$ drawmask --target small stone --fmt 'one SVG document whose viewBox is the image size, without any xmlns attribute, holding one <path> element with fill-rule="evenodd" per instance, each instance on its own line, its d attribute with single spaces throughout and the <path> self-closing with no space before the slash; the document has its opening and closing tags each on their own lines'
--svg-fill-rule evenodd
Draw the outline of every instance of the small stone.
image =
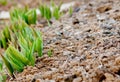
<svg viewBox="0 0 120 82">
<path fill-rule="evenodd" d="M 0 13 L 0 19 L 9 19 L 10 17 L 10 16 L 9 12 L 3 11 L 1 12 Z"/>
<path fill-rule="evenodd" d="M 96 16 L 99 21 L 103 21 L 107 18 L 104 16 L 96 15 Z"/>
<path fill-rule="evenodd" d="M 110 69 L 111 71 L 115 73 L 116 72 L 120 69 L 119 68 L 118 66 L 112 66 Z"/>
<path fill-rule="evenodd" d="M 51 79 L 52 77 L 52 73 L 54 72 L 50 71 L 47 71 L 49 72 L 44 73 L 44 78 L 46 78 Z"/>
<path fill-rule="evenodd" d="M 71 54 L 71 52 L 69 51 L 63 51 L 63 55 L 67 55 L 66 56 Z"/>
<path fill-rule="evenodd" d="M 74 66 L 78 66 L 79 64 L 80 59 L 78 58 L 76 58 L 71 61 L 70 62 L 71 65 Z"/>
<path fill-rule="evenodd" d="M 119 57 L 115 59 L 115 63 L 118 65 L 120 65 L 120 57 Z"/>
<path fill-rule="evenodd" d="M 79 20 L 78 19 L 74 19 L 73 21 L 73 25 L 78 24 L 79 24 Z"/>
<path fill-rule="evenodd" d="M 41 79 L 37 79 L 36 82 L 42 82 Z"/>
<path fill-rule="evenodd" d="M 102 5 L 101 7 L 97 8 L 97 12 L 98 11 L 101 13 L 103 13 L 108 11 L 112 9 L 113 8 L 109 5 Z"/>
<path fill-rule="evenodd" d="M 102 25 L 101 27 L 106 30 L 110 30 L 115 27 L 112 26 L 110 25 Z"/>
<path fill-rule="evenodd" d="M 105 73 L 105 76 L 107 81 L 111 81 L 114 80 L 114 76 L 113 75 L 109 73 Z"/>
<path fill-rule="evenodd" d="M 112 32 L 106 31 L 104 32 L 102 33 L 104 34 L 110 34 Z"/>
<path fill-rule="evenodd" d="M 81 82 L 82 80 L 82 78 L 80 77 L 76 78 L 72 81 L 75 82 Z"/>
<path fill-rule="evenodd" d="M 76 7 L 73 12 L 79 12 L 80 8 L 78 7 Z"/>
</svg>

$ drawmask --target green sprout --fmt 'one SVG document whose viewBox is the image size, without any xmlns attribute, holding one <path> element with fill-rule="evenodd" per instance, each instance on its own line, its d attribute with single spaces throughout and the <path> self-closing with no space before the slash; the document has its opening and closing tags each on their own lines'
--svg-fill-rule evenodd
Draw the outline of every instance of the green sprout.
<svg viewBox="0 0 120 82">
<path fill-rule="evenodd" d="M 4 28 L 2 32 L 1 31 L 0 42 L 0 48 L 2 48 L 6 51 L 4 53 L 0 53 L 1 58 L 3 62 L 2 64 L 0 61 L 0 69 L 4 68 L 3 67 L 3 65 L 4 63 L 7 70 L 9 76 L 14 77 L 14 72 L 19 72 L 23 71 L 24 67 L 28 65 L 30 66 L 34 66 L 35 64 L 35 55 L 33 54 L 37 53 L 40 58 L 43 54 L 42 52 L 43 50 L 43 44 L 42 35 L 40 31 L 30 27 L 29 25 L 31 24 L 35 24 L 37 19 L 36 10 L 34 9 L 29 10 L 27 7 L 25 8 L 16 8 L 10 11 L 11 25 Z M 49 22 L 52 16 L 51 10 L 46 5 L 46 11 L 44 12 L 46 15 L 46 17 L 45 17 Z M 3 81 L 4 77 L 0 76 L 0 81 L 5 82 Z"/>
<path fill-rule="evenodd" d="M 70 16 L 72 16 L 73 12 L 73 10 L 72 6 L 70 6 L 69 11 Z"/>
<path fill-rule="evenodd" d="M 13 76 L 13 71 L 14 73 L 13 68 L 9 62 L 6 58 L 7 57 L 4 57 L 0 52 L 0 55 L 8 71 L 8 74 L 11 76 Z"/>
<path fill-rule="evenodd" d="M 38 53 L 38 56 L 42 56 L 43 45 L 42 36 L 41 38 L 41 33 L 37 30 L 33 29 L 35 28 L 30 28 L 25 22 L 25 21 L 20 20 L 16 22 L 13 22 L 9 30 L 6 30 L 5 28 L 5 32 L 1 33 L 6 37 L 8 38 L 5 38 L 5 41 L 8 46 L 9 47 L 6 47 L 5 53 L 3 56 L 1 53 L 1 58 L 2 58 L 8 71 L 9 71 L 9 75 L 12 76 L 14 75 L 12 74 L 16 71 L 20 72 L 23 71 L 24 67 L 28 65 L 33 66 L 35 65 L 35 57 L 34 53 Z M 8 32 L 10 33 L 6 33 L 6 31 Z"/>
<path fill-rule="evenodd" d="M 20 20 L 20 21 L 12 23 L 12 25 L 10 27 L 6 26 L 2 31 L 0 35 L 1 35 L 0 40 L 0 47 L 6 49 L 8 46 L 9 42 L 11 42 L 15 44 L 16 44 L 16 39 L 18 35 L 18 31 L 21 31 L 23 28 L 28 26 L 24 21 Z M 21 22 L 21 23 L 20 24 L 20 22 Z"/>
<path fill-rule="evenodd" d="M 35 62 L 35 56 L 33 55 L 35 51 L 35 48 L 37 52 L 38 50 L 38 55 L 41 56 L 42 56 L 42 52 L 40 51 L 42 51 L 42 47 L 40 45 L 42 44 L 41 41 L 40 37 L 34 38 L 33 36 L 34 41 L 33 39 L 33 43 L 31 39 L 30 41 L 30 37 L 23 38 L 25 37 L 21 35 L 23 34 L 19 34 L 18 39 L 19 47 L 20 45 L 20 51 L 19 49 L 15 49 L 15 47 L 11 46 L 11 45 L 7 48 L 5 57 L 10 64 L 13 68 L 14 70 L 12 71 L 16 71 L 15 70 L 19 72 L 21 72 L 24 68 L 25 66 L 30 65 L 34 66 Z M 28 30 L 27 32 L 29 32 Z M 37 45 L 39 46 L 36 46 Z"/>
<path fill-rule="evenodd" d="M 0 82 L 6 82 L 7 76 L 3 73 L 1 73 L 0 76 Z"/>
<path fill-rule="evenodd" d="M 57 6 L 58 5 L 54 5 L 56 4 L 52 1 L 51 2 L 51 8 L 45 4 L 40 4 L 39 11 L 40 9 L 41 15 L 41 16 L 47 20 L 48 24 L 50 24 L 50 22 L 51 18 L 55 18 L 57 20 L 61 17 L 62 13 L 61 11 L 60 13 L 61 4 Z"/>
<path fill-rule="evenodd" d="M 5 82 L 7 77 L 5 73 L 4 74 L 3 66 L 3 62 L 0 58 L 0 82 Z"/>
<path fill-rule="evenodd" d="M 52 1 L 54 0 L 51 0 L 52 12 L 52 16 L 57 20 L 61 17 L 62 13 L 61 11 L 60 13 L 60 9 L 62 4 L 62 3 L 61 1 L 59 5 L 57 5 Z"/>
<path fill-rule="evenodd" d="M 1 59 L 0 61 L 0 71 L 2 71 L 3 65 L 3 63 Z"/>
<path fill-rule="evenodd" d="M 53 12 L 52 13 L 53 17 L 57 20 L 61 17 L 62 13 L 60 12 L 60 8 L 56 6 L 54 7 L 53 8 Z"/>
<path fill-rule="evenodd" d="M 47 20 L 49 27 L 50 25 L 50 19 L 52 18 L 52 14 L 51 10 L 47 5 L 43 4 L 41 4 L 39 8 L 40 12 L 41 12 L 41 16 Z"/>
<path fill-rule="evenodd" d="M 33 10 L 29 10 L 29 11 L 25 13 L 25 22 L 28 24 L 36 24 L 37 16 L 36 14 L 36 10 L 34 8 Z"/>
<path fill-rule="evenodd" d="M 0 4 L 5 5 L 7 4 L 7 0 L 0 0 Z"/>
<path fill-rule="evenodd" d="M 9 44 L 7 44 L 10 39 L 11 39 L 10 34 L 9 28 L 7 27 L 5 27 L 1 33 L 0 43 L 0 47 L 3 48 L 5 48 L 6 49 L 8 45 Z"/>
<path fill-rule="evenodd" d="M 18 39 L 18 43 L 20 47 L 21 52 L 24 54 L 27 59 L 28 57 L 28 60 L 32 62 L 29 63 L 32 65 L 34 65 L 35 61 L 35 59 L 33 55 L 33 54 L 35 51 L 35 41 L 32 40 L 31 42 L 30 37 L 28 38 L 29 37 L 24 38 L 24 36 L 20 35 L 19 35 Z M 33 38 L 33 37 L 32 36 L 32 38 Z"/>
<path fill-rule="evenodd" d="M 3 48 L 7 48 L 7 44 L 5 36 L 2 34 L 2 37 L 0 41 L 1 43 L 1 47 Z"/>
<path fill-rule="evenodd" d="M 31 24 L 36 24 L 37 19 L 36 10 L 34 9 L 29 10 L 27 7 L 25 8 L 21 9 L 23 8 L 15 8 L 10 11 L 10 17 L 12 21 L 13 22 L 14 22 L 20 19 L 24 20 L 26 23 L 30 25 Z"/>
<path fill-rule="evenodd" d="M 39 56 L 41 57 L 42 56 L 43 44 L 42 40 L 39 36 L 36 40 L 35 45 L 35 50 L 37 51 Z"/>
<path fill-rule="evenodd" d="M 47 53 L 48 56 L 51 57 L 53 53 L 52 50 L 53 49 L 49 49 Z"/>
<path fill-rule="evenodd" d="M 23 54 L 18 50 L 11 46 L 10 45 L 6 51 L 6 57 L 7 59 L 10 63 L 14 69 L 15 70 L 19 71 L 20 73 L 26 65 L 32 65 L 32 63 L 33 61 L 28 59 L 28 57 L 26 57 L 26 54 Z M 28 52 L 30 55 L 32 54 Z M 33 56 L 33 58 L 34 58 L 34 57 Z"/>
</svg>

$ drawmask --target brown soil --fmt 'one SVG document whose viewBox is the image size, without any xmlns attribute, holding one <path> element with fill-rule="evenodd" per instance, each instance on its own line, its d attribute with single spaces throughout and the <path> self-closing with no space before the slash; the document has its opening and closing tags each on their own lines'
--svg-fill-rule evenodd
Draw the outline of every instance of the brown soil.
<svg viewBox="0 0 120 82">
<path fill-rule="evenodd" d="M 120 11 L 119 7 L 120 5 L 119 0 L 79 0 L 80 5 L 74 9 L 74 12 L 72 16 L 70 16 L 67 14 L 62 17 L 60 21 L 53 21 L 53 23 L 51 27 L 38 27 L 38 25 L 35 27 L 39 28 L 43 35 L 44 43 L 44 48 L 43 57 L 37 57 L 35 67 L 31 67 L 31 66 L 26 67 L 22 73 L 18 73 L 16 74 L 16 78 L 8 82 L 120 82 Z M 50 57 L 46 56 L 49 49 L 52 49 L 52 56 Z"/>
</svg>

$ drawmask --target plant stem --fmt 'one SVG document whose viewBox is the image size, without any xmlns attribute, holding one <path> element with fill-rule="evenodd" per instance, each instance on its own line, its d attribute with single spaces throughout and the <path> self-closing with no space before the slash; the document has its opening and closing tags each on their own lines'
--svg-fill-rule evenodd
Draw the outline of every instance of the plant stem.
<svg viewBox="0 0 120 82">
<path fill-rule="evenodd" d="M 48 20 L 47 19 L 48 26 L 51 27 L 50 21 Z"/>
</svg>

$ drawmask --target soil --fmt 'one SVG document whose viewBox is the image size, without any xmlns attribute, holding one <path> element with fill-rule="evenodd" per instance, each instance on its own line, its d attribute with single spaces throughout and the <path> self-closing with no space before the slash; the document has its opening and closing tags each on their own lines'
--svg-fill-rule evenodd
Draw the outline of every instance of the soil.
<svg viewBox="0 0 120 82">
<path fill-rule="evenodd" d="M 53 19 L 51 27 L 48 27 L 43 25 L 43 28 L 39 23 L 34 27 L 38 29 L 42 32 L 44 43 L 43 57 L 37 57 L 35 67 L 29 66 L 25 67 L 24 71 L 21 73 L 16 73 L 16 78 L 12 80 L 7 79 L 7 82 L 120 82 L 120 10 L 119 6 L 120 6 L 119 0 L 78 0 L 80 1 L 75 4 L 78 5 L 79 3 L 79 6 L 75 6 L 74 9 L 72 16 L 71 16 L 67 13 L 61 17 L 62 18 L 58 21 L 54 20 Z M 47 56 L 47 52 L 52 49 L 52 53 L 51 57 Z"/>
</svg>

